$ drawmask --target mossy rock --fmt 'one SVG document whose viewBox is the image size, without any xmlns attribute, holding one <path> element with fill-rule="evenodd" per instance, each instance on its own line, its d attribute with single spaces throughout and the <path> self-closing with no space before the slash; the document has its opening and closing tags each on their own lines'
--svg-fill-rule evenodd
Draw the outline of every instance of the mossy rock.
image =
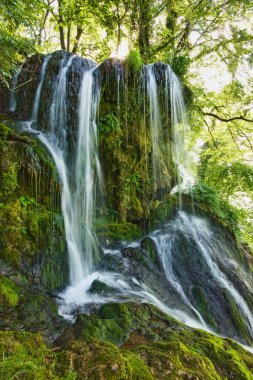
<svg viewBox="0 0 253 380">
<path fill-rule="evenodd" d="M 172 219 L 172 218 L 176 213 L 178 209 L 178 196 L 176 195 L 167 195 L 165 199 L 161 202 L 158 203 L 157 207 L 153 209 L 151 215 L 149 219 L 149 227 L 151 230 L 157 228 L 161 227 L 164 223 L 166 223 Z"/>
<path fill-rule="evenodd" d="M 107 241 L 110 243 L 116 242 L 129 241 L 129 242 L 139 238 L 141 236 L 142 232 L 139 226 L 135 224 L 131 223 L 123 223 L 111 222 L 105 221 L 105 222 L 98 224 L 95 227 L 98 238 L 102 241 Z"/>
<path fill-rule="evenodd" d="M 160 270 L 162 268 L 160 257 L 155 243 L 153 239 L 149 237 L 145 237 L 141 242 L 141 247 L 147 255 L 147 256 L 151 262 L 155 264 Z"/>
<path fill-rule="evenodd" d="M 241 313 L 236 303 L 232 298 L 228 292 L 224 290 L 224 295 L 226 300 L 227 300 L 229 308 L 230 316 L 235 327 L 239 334 L 250 344 L 249 333 L 249 329 L 245 321 L 241 315 Z"/>
<path fill-rule="evenodd" d="M 59 378 L 53 373 L 54 356 L 46 346 L 42 338 L 39 334 L 34 334 L 26 332 L 6 332 L 0 331 L 0 350 L 1 354 L 0 365 L 0 379 L 14 379 L 41 380 L 43 379 L 56 380 Z"/>
<path fill-rule="evenodd" d="M 109 286 L 98 279 L 97 279 L 93 281 L 88 291 L 89 293 L 94 294 L 109 294 L 115 292 L 115 289 Z"/>
<path fill-rule="evenodd" d="M 128 248 L 124 248 L 121 250 L 122 256 L 127 258 L 132 259 L 138 263 L 142 265 L 148 266 L 148 261 L 144 254 L 140 249 L 132 247 L 126 247 Z"/>
<path fill-rule="evenodd" d="M 194 286 L 191 288 L 191 292 L 193 296 L 193 302 L 195 306 L 200 313 L 208 324 L 216 329 L 216 331 L 218 330 L 218 326 L 215 320 L 210 312 L 208 301 L 205 294 L 204 290 L 200 287 L 198 286 Z"/>
<path fill-rule="evenodd" d="M 201 330 L 192 329 L 176 321 L 172 318 L 164 314 L 154 306 L 129 303 L 117 304 L 106 304 L 95 313 L 89 316 L 79 315 L 74 328 L 74 336 L 75 342 L 64 342 L 63 347 L 59 341 L 55 344 L 62 346 L 61 358 L 63 363 L 67 363 L 65 359 L 67 354 L 73 357 L 80 355 L 74 367 L 79 377 L 83 376 L 85 368 L 89 373 L 88 379 L 96 376 L 99 367 L 105 379 L 142 379 L 140 371 L 144 371 L 145 378 L 162 379 L 176 379 L 215 380 L 228 379 L 253 380 L 253 355 L 245 350 L 236 343 L 229 339 L 222 339 Z M 121 358 L 127 358 L 136 363 L 136 374 L 125 368 Z M 101 363 L 101 360 L 104 366 L 95 367 L 95 363 Z M 71 362 L 68 362 L 65 371 L 69 368 Z M 112 367 L 110 357 L 116 365 Z M 115 347 L 112 343 L 117 344 L 120 348 Z M 126 372 L 120 372 L 124 367 Z"/>
</svg>

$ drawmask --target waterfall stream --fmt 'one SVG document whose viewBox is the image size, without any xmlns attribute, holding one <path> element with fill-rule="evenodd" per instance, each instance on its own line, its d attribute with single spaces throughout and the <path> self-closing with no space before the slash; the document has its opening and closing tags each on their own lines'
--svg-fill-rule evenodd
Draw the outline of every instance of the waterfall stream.
<svg viewBox="0 0 253 380">
<path fill-rule="evenodd" d="M 37 88 L 33 105 L 32 114 L 32 118 L 31 116 L 32 121 L 33 121 L 37 122 L 38 116 L 39 107 L 41 95 L 42 88 L 44 81 L 44 79 L 48 63 L 51 58 L 51 55 L 49 55 L 45 57 L 42 65 L 40 74 L 39 83 Z"/>
<path fill-rule="evenodd" d="M 152 143 L 152 161 L 153 167 L 154 189 L 155 193 L 162 185 L 163 178 L 161 170 L 162 167 L 161 162 L 161 154 L 160 150 L 161 134 L 161 128 L 162 130 L 161 122 L 159 106 L 158 93 L 157 85 L 155 76 L 154 67 L 152 64 L 145 66 L 147 78 L 147 91 L 149 100 L 150 116 L 151 133 Z"/>
<path fill-rule="evenodd" d="M 17 95 L 16 93 L 18 81 L 19 76 L 22 70 L 22 66 L 20 66 L 17 70 L 16 74 L 14 76 L 12 81 L 12 85 L 9 97 L 9 105 L 8 107 L 10 112 L 15 112 L 17 104 Z"/>
<path fill-rule="evenodd" d="M 211 230 L 203 218 L 188 215 L 180 210 L 173 220 L 161 230 L 152 232 L 149 236 L 155 243 L 167 281 L 165 286 L 178 296 L 176 307 L 170 293 L 162 301 L 144 277 L 142 281 L 133 275 L 126 275 L 126 267 L 122 272 L 98 270 L 94 264 L 99 248 L 93 227 L 97 194 L 102 187 L 103 176 L 98 153 L 97 117 L 100 98 L 100 90 L 96 76 L 97 67 L 91 61 L 88 69 L 84 71 L 79 92 L 78 107 L 78 123 L 72 166 L 68 161 L 69 148 L 67 139 L 66 122 L 68 98 L 68 85 L 67 76 L 75 57 L 71 55 L 67 61 L 65 55 L 61 60 L 58 74 L 52 92 L 48 131 L 39 134 L 39 138 L 52 154 L 62 183 L 62 199 L 61 199 L 69 261 L 70 285 L 60 294 L 59 313 L 70 320 L 75 318 L 76 310 L 86 310 L 86 306 L 113 301 L 120 302 L 135 300 L 152 303 L 173 317 L 193 327 L 200 327 L 209 331 L 214 330 L 199 307 L 193 302 L 191 290 L 195 285 L 206 287 L 210 293 L 215 289 L 221 291 L 225 289 L 240 311 L 252 337 L 253 317 L 249 306 L 236 286 L 227 277 L 216 261 L 215 254 L 224 255 L 224 260 L 228 258 L 226 250 L 217 246 Z M 178 189 L 193 183 L 185 164 L 185 149 L 183 137 L 188 125 L 180 82 L 170 67 L 166 66 L 164 73 L 164 106 L 171 115 L 171 121 L 173 148 L 173 158 L 178 171 Z M 153 171 L 155 190 L 160 187 L 163 179 L 161 156 L 162 125 L 158 92 L 158 86 L 153 65 L 147 65 L 145 69 L 146 77 L 146 88 L 149 100 Z M 39 84 L 35 96 L 32 119 L 36 121 L 45 75 L 51 56 L 47 56 L 42 64 Z M 89 290 L 92 283 L 97 278 L 116 291 L 110 294 L 102 295 L 91 294 Z M 186 258 L 192 266 L 192 273 L 183 260 L 183 245 L 184 240 L 190 248 Z M 198 266 L 200 262 L 204 272 L 208 274 L 209 283 L 205 285 L 206 277 L 197 276 L 194 271 Z M 121 258 L 120 250 L 104 250 L 104 255 L 111 254 Z M 119 89 L 116 96 L 119 109 Z M 119 88 L 119 76 L 116 76 L 116 83 Z M 140 249 L 140 241 L 133 245 Z M 210 309 L 210 313 L 215 315 L 216 311 Z"/>
</svg>

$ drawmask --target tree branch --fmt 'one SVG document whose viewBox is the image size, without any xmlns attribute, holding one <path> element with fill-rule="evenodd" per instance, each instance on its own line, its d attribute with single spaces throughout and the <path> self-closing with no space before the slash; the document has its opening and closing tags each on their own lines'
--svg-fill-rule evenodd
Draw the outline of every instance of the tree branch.
<svg viewBox="0 0 253 380">
<path fill-rule="evenodd" d="M 252 122 L 253 124 L 253 119 L 249 119 L 242 115 L 230 118 L 225 118 L 213 113 L 203 113 L 203 115 L 208 116 L 214 117 L 215 118 L 223 122 L 230 122 L 236 120 L 242 120 L 248 122 Z"/>
</svg>

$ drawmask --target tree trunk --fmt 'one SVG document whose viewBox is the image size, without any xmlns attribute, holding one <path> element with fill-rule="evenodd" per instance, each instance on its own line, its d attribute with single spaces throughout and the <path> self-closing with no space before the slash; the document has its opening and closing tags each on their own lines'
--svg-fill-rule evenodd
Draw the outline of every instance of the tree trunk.
<svg viewBox="0 0 253 380">
<path fill-rule="evenodd" d="M 72 51 L 73 54 L 76 54 L 77 51 L 79 46 L 80 41 L 83 31 L 82 27 L 78 26 L 77 27 L 77 32 L 75 40 Z"/>
<path fill-rule="evenodd" d="M 59 31 L 60 37 L 61 49 L 66 50 L 65 40 L 63 24 L 62 9 L 62 7 L 61 0 L 58 0 L 58 7 L 59 17 L 58 21 Z"/>
<path fill-rule="evenodd" d="M 140 0 L 139 3 L 139 33 L 138 40 L 140 53 L 143 58 L 147 57 L 150 45 L 150 40 L 149 42 L 150 37 L 151 21 L 151 17 L 150 0 Z"/>
<path fill-rule="evenodd" d="M 68 25 L 67 34 L 67 50 L 69 53 L 70 49 L 70 45 L 71 31 L 71 24 Z"/>
</svg>

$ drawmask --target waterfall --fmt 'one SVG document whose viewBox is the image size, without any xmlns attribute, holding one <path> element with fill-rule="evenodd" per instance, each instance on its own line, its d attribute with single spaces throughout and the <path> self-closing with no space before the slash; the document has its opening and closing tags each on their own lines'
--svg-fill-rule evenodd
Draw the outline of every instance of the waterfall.
<svg viewBox="0 0 253 380">
<path fill-rule="evenodd" d="M 63 57 L 60 64 L 60 68 L 53 94 L 50 110 L 49 117 L 49 123 L 51 128 L 51 132 L 57 136 L 58 140 L 58 144 L 62 147 L 66 144 L 66 132 L 65 128 L 66 120 L 66 111 L 67 103 L 66 105 L 67 85 L 67 76 L 68 70 L 72 63 L 76 55 L 71 55 L 66 63 L 66 56 Z"/>
<path fill-rule="evenodd" d="M 45 57 L 42 65 L 40 74 L 39 83 L 37 88 L 33 105 L 32 114 L 31 120 L 37 122 L 38 116 L 39 107 L 41 94 L 42 88 L 44 81 L 44 79 L 48 63 L 51 57 L 51 55 L 49 55 Z"/>
<path fill-rule="evenodd" d="M 186 133 L 189 129 L 189 125 L 183 95 L 181 84 L 178 78 L 169 65 L 163 65 L 164 87 L 163 91 L 164 105 L 159 100 L 159 85 L 156 78 L 156 69 L 155 64 L 151 64 L 144 66 L 146 75 L 146 86 L 149 102 L 150 124 L 152 144 L 152 156 L 154 187 L 154 194 L 158 190 L 164 187 L 164 180 L 163 165 L 168 166 L 166 155 L 168 151 L 167 147 L 172 145 L 172 160 L 176 168 L 177 176 L 176 181 L 177 185 L 172 192 L 180 192 L 184 189 L 190 187 L 194 184 L 194 179 L 191 173 L 189 162 L 189 154 L 187 158 L 186 139 Z M 162 110 L 165 114 L 167 124 L 170 125 L 172 138 L 172 142 L 169 140 L 168 135 L 163 132 L 163 124 L 161 120 L 161 114 Z"/>
<path fill-rule="evenodd" d="M 50 121 L 51 131 L 46 135 L 40 135 L 41 140 L 48 148 L 52 154 L 63 184 L 62 203 L 62 208 L 69 259 L 70 283 L 74 284 L 84 279 L 92 271 L 93 257 L 97 250 L 96 239 L 92 231 L 94 210 L 95 206 L 96 178 L 99 184 L 102 182 L 102 176 L 98 156 L 97 130 L 96 121 L 96 115 L 99 99 L 99 91 L 93 76 L 94 68 L 92 63 L 83 77 L 79 95 L 78 115 L 79 119 L 78 128 L 77 147 L 74 158 L 75 166 L 73 178 L 70 174 L 70 169 L 66 158 L 67 154 L 66 132 L 65 128 L 66 120 L 66 97 L 67 93 L 66 80 L 67 72 L 75 56 L 71 56 L 64 67 L 62 60 L 50 110 Z"/>
<path fill-rule="evenodd" d="M 97 250 L 96 238 L 94 236 L 92 229 L 95 204 L 96 190 L 96 181 L 100 186 L 102 182 L 102 175 L 98 155 L 98 150 L 96 116 L 99 99 L 99 90 L 93 75 L 94 69 L 94 64 L 89 62 L 88 71 L 84 73 L 79 95 L 78 113 L 79 121 L 78 125 L 77 148 L 75 152 L 75 156 L 73 160 L 75 164 L 74 176 L 70 175 L 71 168 L 67 158 L 68 149 L 69 149 L 66 139 L 66 123 L 67 95 L 68 91 L 67 86 L 67 74 L 75 56 L 70 56 L 67 63 L 65 57 L 61 60 L 59 71 L 53 93 L 49 117 L 49 130 L 45 133 L 40 133 L 39 138 L 48 149 L 52 155 L 62 182 L 62 195 L 61 199 L 69 261 L 70 283 L 75 284 L 84 279 L 92 270 L 93 257 Z M 48 56 L 45 60 L 41 69 L 40 80 L 36 93 L 33 108 L 33 115 L 36 120 L 46 68 L 51 56 Z"/>
<path fill-rule="evenodd" d="M 162 179 L 163 181 L 161 169 L 162 168 L 161 159 L 160 145 L 161 137 L 161 127 L 162 129 L 161 123 L 159 106 L 158 93 L 157 85 L 155 75 L 154 65 L 150 64 L 145 66 L 146 74 L 147 78 L 146 79 L 147 93 L 149 98 L 150 120 L 151 131 L 152 147 L 152 162 L 153 168 L 154 190 L 154 194 L 162 185 Z"/>
<path fill-rule="evenodd" d="M 61 199 L 69 261 L 70 285 L 60 294 L 59 313 L 70 320 L 77 311 L 84 310 L 87 305 L 101 304 L 112 301 L 121 302 L 132 300 L 152 303 L 170 315 L 191 326 L 210 330 L 208 320 L 190 290 L 196 286 L 207 292 L 210 297 L 216 297 L 215 291 L 226 291 L 235 303 L 251 334 L 253 327 L 253 317 L 249 306 L 235 282 L 230 280 L 216 259 L 218 255 L 226 262 L 228 255 L 225 248 L 217 245 L 215 234 L 203 218 L 189 215 L 181 211 L 161 230 L 153 232 L 148 236 L 155 241 L 162 267 L 155 272 L 154 278 L 163 277 L 166 295 L 163 302 L 159 286 L 156 288 L 148 279 L 146 268 L 142 280 L 134 273 L 137 264 L 130 268 L 132 262 L 123 256 L 117 246 L 117 257 L 120 263 L 117 267 L 119 272 L 96 271 L 96 256 L 101 249 L 98 245 L 93 226 L 96 213 L 96 200 L 102 188 L 103 179 L 98 152 L 98 134 L 96 122 L 100 98 L 100 88 L 98 84 L 98 67 L 91 61 L 82 78 L 77 104 L 78 123 L 73 122 L 73 139 L 69 143 L 67 136 L 68 76 L 74 57 L 65 55 L 61 61 L 58 74 L 53 85 L 47 132 L 41 132 L 38 136 L 51 153 L 56 165 L 62 184 L 62 195 Z M 166 160 L 166 147 L 172 137 L 172 160 L 178 172 L 176 189 L 180 192 L 183 186 L 189 183 L 187 175 L 186 152 L 184 134 L 188 127 L 182 90 L 179 80 L 168 65 L 163 65 L 158 77 L 155 65 L 148 65 L 144 67 L 145 79 L 145 89 L 149 106 L 150 128 L 152 143 L 152 157 L 155 191 L 159 190 L 164 180 L 164 164 L 170 165 Z M 41 68 L 40 80 L 36 93 L 33 108 L 33 119 L 37 121 L 38 110 L 46 71 L 50 56 L 47 56 Z M 107 294 L 91 294 L 89 290 L 92 283 L 97 277 L 115 291 Z M 212 305 L 211 316 L 218 319 L 215 304 L 227 313 L 228 306 L 224 297 Z M 120 111 L 119 89 L 121 77 L 117 75 L 115 79 L 116 112 Z M 139 240 L 133 245 L 146 257 Z M 164 121 L 171 129 L 171 134 L 164 134 Z M 187 244 L 188 253 L 184 252 L 183 243 Z M 151 270 L 157 270 L 153 262 Z M 39 119 L 36 128 L 40 128 Z M 234 332 L 237 328 L 230 328 Z M 113 254 L 112 248 L 109 253 Z"/>
<path fill-rule="evenodd" d="M 80 239 L 80 250 L 83 252 L 85 263 L 84 271 L 86 275 L 92 271 L 93 257 L 97 250 L 97 246 L 93 231 L 93 217 L 95 210 L 96 186 L 96 179 L 100 187 L 102 183 L 102 175 L 98 155 L 98 147 L 96 117 L 99 100 L 99 91 L 93 74 L 95 69 L 94 68 L 85 73 L 82 82 L 79 97 L 79 124 L 78 141 L 75 173 L 76 179 L 76 193 L 74 198 L 77 228 L 77 236 L 81 238 L 83 233 L 83 239 Z M 71 279 L 74 281 L 78 280 L 75 274 L 78 269 L 78 262 L 73 262 Z"/>
<path fill-rule="evenodd" d="M 13 78 L 12 83 L 12 87 L 10 91 L 9 104 L 9 111 L 14 112 L 15 112 L 17 104 L 16 87 L 17 89 L 18 79 L 20 74 L 22 70 L 22 66 L 21 66 L 17 69 L 16 73 Z"/>
<path fill-rule="evenodd" d="M 172 139 L 172 149 L 173 147 L 172 157 L 177 170 L 177 187 L 173 190 L 181 193 L 182 190 L 187 189 L 193 186 L 195 182 L 195 180 L 190 166 L 191 162 L 186 142 L 186 137 L 189 132 L 189 125 L 183 94 L 182 87 L 179 79 L 168 64 L 165 73 L 165 95 L 168 99 L 168 94 L 170 94 L 170 109 L 171 117 Z"/>
</svg>

